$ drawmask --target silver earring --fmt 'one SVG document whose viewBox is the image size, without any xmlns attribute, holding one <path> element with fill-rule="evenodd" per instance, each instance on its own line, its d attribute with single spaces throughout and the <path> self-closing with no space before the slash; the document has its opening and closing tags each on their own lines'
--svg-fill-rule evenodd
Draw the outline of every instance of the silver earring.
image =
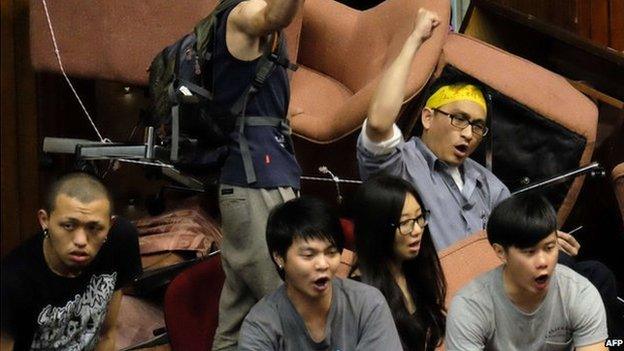
<svg viewBox="0 0 624 351">
<path fill-rule="evenodd" d="M 105 237 L 103 240 L 103 243 L 106 243 L 108 238 L 109 237 Z"/>
<path fill-rule="evenodd" d="M 43 231 L 43 237 L 45 238 L 49 238 L 49 232 L 47 228 L 46 227 Z"/>
</svg>

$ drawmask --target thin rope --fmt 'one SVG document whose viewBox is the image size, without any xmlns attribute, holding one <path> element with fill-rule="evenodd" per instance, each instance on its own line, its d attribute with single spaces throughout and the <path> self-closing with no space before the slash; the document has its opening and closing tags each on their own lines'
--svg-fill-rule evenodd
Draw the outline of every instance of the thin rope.
<svg viewBox="0 0 624 351">
<path fill-rule="evenodd" d="M 46 0 L 42 0 L 46 16 L 47 21 L 54 47 L 54 51 L 60 68 L 63 76 L 70 87 L 74 95 L 78 101 L 82 109 L 96 133 L 101 142 L 110 142 L 110 140 L 103 138 L 101 134 L 93 121 L 93 120 L 79 96 L 65 71 L 64 67 L 62 63 L 61 58 L 56 39 L 55 33 L 53 29 L 48 9 Z"/>
<path fill-rule="evenodd" d="M 304 176 L 299 177 L 303 180 L 321 181 L 326 182 L 333 182 L 351 184 L 361 184 L 364 183 L 360 180 L 339 179 L 325 178 L 318 177 Z"/>
<path fill-rule="evenodd" d="M 114 160 L 127 163 L 142 164 L 140 165 L 154 166 L 164 168 L 168 168 L 172 169 L 176 168 L 173 165 L 159 162 L 142 161 L 129 159 L 116 159 Z"/>
</svg>

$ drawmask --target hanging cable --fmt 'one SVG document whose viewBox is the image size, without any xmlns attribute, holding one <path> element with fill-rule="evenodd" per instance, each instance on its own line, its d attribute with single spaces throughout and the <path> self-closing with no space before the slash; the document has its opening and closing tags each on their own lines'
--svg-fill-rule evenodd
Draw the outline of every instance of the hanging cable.
<svg viewBox="0 0 624 351">
<path fill-rule="evenodd" d="M 101 142 L 110 142 L 110 140 L 103 138 L 101 134 L 93 121 L 93 120 L 79 96 L 68 76 L 65 71 L 61 58 L 60 53 L 51 21 L 48 9 L 46 0 L 42 0 L 46 16 L 47 21 L 54 47 L 54 51 L 60 68 L 63 76 L 70 87 L 74 95 L 78 101 L 82 109 L 96 133 L 98 137 Z"/>
<path fill-rule="evenodd" d="M 349 184 L 359 184 L 357 185 L 364 183 L 360 180 L 355 180 L 343 179 L 335 180 L 330 178 L 326 178 L 309 176 L 301 176 L 300 179 L 305 180 L 315 181 L 326 182 L 333 182 Z"/>
<path fill-rule="evenodd" d="M 63 65 L 54 30 L 52 24 L 46 0 L 41 0 L 44 8 L 47 22 L 54 48 L 54 51 L 59 67 L 64 78 L 73 93 L 89 122 L 99 138 L 100 142 L 107 143 L 111 143 L 111 140 L 103 137 L 94 122 L 91 116 L 68 76 Z M 174 168 L 174 166 L 160 162 L 141 161 L 121 158 L 123 159 L 116 159 L 121 162 L 138 164 L 150 166 L 155 166 L 165 168 Z"/>
</svg>

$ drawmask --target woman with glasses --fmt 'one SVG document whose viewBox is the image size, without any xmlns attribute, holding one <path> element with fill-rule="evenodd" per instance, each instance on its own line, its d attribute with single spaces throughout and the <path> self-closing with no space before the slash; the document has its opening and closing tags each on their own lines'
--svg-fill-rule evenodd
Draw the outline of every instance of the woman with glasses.
<svg viewBox="0 0 624 351">
<path fill-rule="evenodd" d="M 352 270 L 352 277 L 379 289 L 386 298 L 405 350 L 434 350 L 442 341 L 445 331 L 445 312 L 444 303 L 446 291 L 446 284 L 439 260 L 427 227 L 427 213 L 417 192 L 409 182 L 394 176 L 381 175 L 370 179 L 361 186 L 353 201 L 353 212 L 355 229 L 357 260 Z"/>
</svg>

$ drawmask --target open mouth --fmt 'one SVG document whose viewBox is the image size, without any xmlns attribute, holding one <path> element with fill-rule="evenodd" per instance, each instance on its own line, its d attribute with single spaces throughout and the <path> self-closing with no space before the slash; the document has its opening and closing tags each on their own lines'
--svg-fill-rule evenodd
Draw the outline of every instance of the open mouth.
<svg viewBox="0 0 624 351">
<path fill-rule="evenodd" d="M 329 283 L 330 281 L 329 277 L 322 277 L 315 280 L 314 280 L 313 284 L 316 290 L 320 291 L 324 291 L 325 290 L 329 287 Z"/>
<path fill-rule="evenodd" d="M 545 288 L 549 278 L 548 274 L 541 274 L 543 275 L 539 275 L 535 280 L 536 283 L 538 288 L 541 289 Z"/>
<path fill-rule="evenodd" d="M 456 145 L 455 148 L 458 152 L 462 154 L 466 154 L 467 153 L 469 148 L 468 145 L 462 144 L 460 145 Z"/>
<path fill-rule="evenodd" d="M 411 251 L 418 251 L 420 246 L 420 240 L 408 245 L 408 247 L 410 250 Z"/>
</svg>

